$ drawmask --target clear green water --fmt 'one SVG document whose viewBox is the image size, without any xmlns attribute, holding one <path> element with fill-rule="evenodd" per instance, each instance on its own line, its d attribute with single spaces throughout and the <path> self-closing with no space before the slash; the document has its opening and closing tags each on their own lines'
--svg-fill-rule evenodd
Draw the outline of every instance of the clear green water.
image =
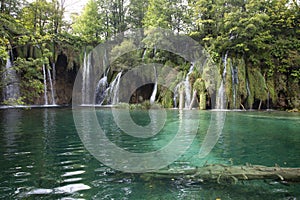
<svg viewBox="0 0 300 200">
<path fill-rule="evenodd" d="M 0 199 L 7 199 L 214 199 L 218 198 L 225 199 L 300 199 L 300 183 L 283 184 L 273 181 L 256 181 L 240 182 L 236 184 L 198 183 L 186 180 L 162 180 L 154 179 L 148 180 L 144 179 L 138 174 L 129 174 L 116 171 L 105 166 L 93 157 L 85 148 L 76 132 L 71 109 L 67 108 L 53 109 L 35 109 L 28 110 L 14 109 L 0 110 Z M 219 141 L 210 154 L 204 159 L 198 159 L 197 154 L 207 130 L 210 117 L 213 112 L 205 111 L 189 111 L 193 112 L 199 112 L 200 120 L 200 125 L 197 136 L 189 150 L 170 167 L 189 167 L 200 166 L 206 163 L 217 163 L 241 165 L 247 163 L 271 166 L 275 164 L 286 167 L 300 167 L 300 114 L 277 112 L 227 112 L 225 125 Z M 109 138 L 121 147 L 138 152 L 151 151 L 161 147 L 174 135 L 178 128 L 178 111 L 173 110 L 167 111 L 168 119 L 164 130 L 170 134 L 159 134 L 156 138 L 149 141 L 130 137 L 117 128 L 109 110 L 98 109 L 97 115 Z M 146 111 L 131 112 L 134 121 L 141 125 L 149 124 L 149 117 Z"/>
</svg>

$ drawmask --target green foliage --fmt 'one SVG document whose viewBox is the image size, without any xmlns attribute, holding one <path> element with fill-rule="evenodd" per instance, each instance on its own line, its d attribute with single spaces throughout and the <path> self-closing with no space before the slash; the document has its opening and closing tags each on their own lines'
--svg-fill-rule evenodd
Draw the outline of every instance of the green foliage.
<svg viewBox="0 0 300 200">
<path fill-rule="evenodd" d="M 161 105 L 165 108 L 172 108 L 173 106 L 173 93 L 167 88 L 163 87 L 159 87 L 159 93 L 158 102 L 161 102 Z"/>
<path fill-rule="evenodd" d="M 74 34 L 80 36 L 78 37 L 82 37 L 84 41 L 88 44 L 92 44 L 96 45 L 105 37 L 103 34 L 104 29 L 103 24 L 103 19 L 98 10 L 98 5 L 96 1 L 94 0 L 89 0 L 85 7 L 83 12 L 81 16 L 79 16 L 75 19 L 75 23 L 72 25 L 73 31 Z"/>
<path fill-rule="evenodd" d="M 277 95 L 274 81 L 274 77 L 269 77 L 267 81 L 267 87 L 270 97 L 270 98 L 274 104 L 277 100 Z"/>
<path fill-rule="evenodd" d="M 142 0 L 144 1 L 138 0 L 131 0 L 128 7 L 128 16 L 126 17 L 126 21 L 128 25 L 132 28 L 142 28 L 143 26 L 143 21 L 147 10 L 148 4 L 148 0 Z"/>
<path fill-rule="evenodd" d="M 119 45 L 114 47 L 111 51 L 111 60 L 114 60 L 112 68 L 116 71 L 120 71 L 125 69 L 129 69 L 133 66 L 135 66 L 140 57 L 139 52 L 140 51 L 136 51 L 136 47 L 137 48 L 134 43 L 133 40 L 125 40 Z M 131 50 L 135 50 L 128 53 L 127 52 Z"/>
<path fill-rule="evenodd" d="M 147 11 L 143 20 L 144 27 L 149 28 L 163 28 L 178 32 L 178 33 L 185 32 L 189 29 L 189 25 L 187 24 L 191 23 L 191 20 L 189 15 L 191 11 L 189 10 L 188 6 L 184 4 L 181 0 L 149 0 L 148 5 Z"/>
<path fill-rule="evenodd" d="M 52 53 L 46 50 L 42 57 L 34 59 L 32 58 L 26 59 L 18 57 L 15 62 L 15 65 L 18 73 L 22 74 L 21 88 L 21 92 L 23 95 L 23 99 L 25 102 L 32 103 L 36 98 L 40 96 L 41 93 L 43 93 L 43 86 L 42 79 L 43 81 L 42 66 L 44 65 L 48 66 L 48 56 Z"/>
<path fill-rule="evenodd" d="M 149 0 L 149 3 L 146 15 L 143 22 L 145 27 L 154 28 L 171 28 L 170 25 L 170 21 L 169 17 L 171 17 L 167 15 L 168 11 L 168 1 L 166 0 Z"/>
<path fill-rule="evenodd" d="M 202 78 L 198 78 L 195 82 L 193 86 L 193 89 L 197 91 L 200 95 L 200 93 L 205 93 L 206 89 L 204 80 Z"/>
<path fill-rule="evenodd" d="M 248 73 L 250 85 L 250 90 L 253 97 L 253 98 L 257 99 L 262 100 L 262 101 L 267 100 L 268 96 L 268 90 L 264 76 L 261 73 L 258 69 L 252 68 Z"/>
<path fill-rule="evenodd" d="M 17 99 L 13 98 L 9 98 L 9 99 L 2 102 L 3 105 L 13 106 L 20 105 L 25 105 L 24 101 L 24 97 L 20 97 Z"/>
</svg>

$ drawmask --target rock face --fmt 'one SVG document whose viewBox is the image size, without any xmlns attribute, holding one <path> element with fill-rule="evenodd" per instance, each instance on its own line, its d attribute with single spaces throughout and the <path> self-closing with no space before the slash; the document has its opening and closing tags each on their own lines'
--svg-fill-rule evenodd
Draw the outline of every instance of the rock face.
<svg viewBox="0 0 300 200">
<path fill-rule="evenodd" d="M 72 96 L 73 86 L 76 76 L 78 67 L 74 67 L 73 69 L 68 69 L 68 59 L 64 54 L 60 54 L 58 57 L 57 61 L 55 64 L 56 67 L 55 72 L 55 78 L 53 77 L 54 96 L 56 104 L 59 105 L 71 105 L 72 100 Z M 44 95 L 41 94 L 39 98 L 35 99 L 34 104 L 41 105 L 45 104 Z M 48 87 L 48 98 L 49 100 L 51 94 L 50 89 L 50 87 Z M 53 73 L 53 71 L 50 72 Z"/>
<path fill-rule="evenodd" d="M 68 63 L 67 57 L 64 55 L 59 55 L 58 58 L 56 65 L 57 66 L 56 71 L 56 79 L 55 83 L 56 97 L 56 103 L 60 105 L 67 104 L 71 104 L 72 99 L 72 95 L 73 85 L 76 77 L 77 71 L 74 67 L 71 71 L 71 69 L 67 69 Z"/>
</svg>

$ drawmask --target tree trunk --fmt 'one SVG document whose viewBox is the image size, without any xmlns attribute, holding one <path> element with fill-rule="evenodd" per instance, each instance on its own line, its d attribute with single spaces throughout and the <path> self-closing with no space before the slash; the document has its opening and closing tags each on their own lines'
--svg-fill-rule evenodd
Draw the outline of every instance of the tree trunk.
<svg viewBox="0 0 300 200">
<path fill-rule="evenodd" d="M 216 181 L 219 183 L 222 181 L 231 181 L 235 183 L 240 180 L 247 180 L 268 179 L 272 179 L 281 181 L 285 181 L 300 182 L 300 168 L 282 168 L 277 166 L 275 167 L 269 167 L 257 165 L 239 166 L 229 166 L 217 164 L 215 165 L 207 165 L 203 167 L 190 169 L 170 170 L 161 170 L 157 172 L 152 172 L 144 174 L 144 176 L 149 177 L 165 179 L 164 178 L 170 179 L 183 178 L 190 179 L 198 181 L 210 181 L 208 180 Z"/>
</svg>

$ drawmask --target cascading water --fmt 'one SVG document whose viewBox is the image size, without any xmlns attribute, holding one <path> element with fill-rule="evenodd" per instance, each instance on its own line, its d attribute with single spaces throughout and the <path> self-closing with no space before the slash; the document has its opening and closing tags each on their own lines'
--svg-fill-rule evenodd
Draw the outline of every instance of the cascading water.
<svg viewBox="0 0 300 200">
<path fill-rule="evenodd" d="M 122 73 L 123 72 L 119 72 L 114 80 L 111 84 L 110 89 L 110 104 L 113 105 L 118 104 L 119 102 L 119 88 L 120 80 Z"/>
<path fill-rule="evenodd" d="M 46 74 L 45 64 L 43 64 L 43 75 L 44 89 L 44 104 L 47 105 L 48 105 L 47 89 L 47 85 Z"/>
<path fill-rule="evenodd" d="M 173 99 L 174 103 L 174 108 L 177 108 L 177 101 L 179 89 L 181 86 L 182 82 L 179 83 L 175 86 L 174 90 L 173 94 L 174 93 Z"/>
<path fill-rule="evenodd" d="M 52 105 L 55 105 L 56 104 L 54 96 L 54 92 L 53 83 L 50 70 L 49 67 L 47 70 L 48 74 L 49 78 L 48 76 L 49 80 L 51 93 L 51 97 Z"/>
<path fill-rule="evenodd" d="M 16 72 L 13 68 L 12 57 L 12 52 L 8 52 L 7 60 L 6 62 L 5 71 L 3 74 L 3 78 L 5 85 L 5 86 L 3 89 L 3 100 L 16 99 L 18 99 L 20 96 L 19 83 L 19 79 Z"/>
<path fill-rule="evenodd" d="M 142 61 L 144 61 L 147 51 L 147 49 L 145 48 L 142 55 Z"/>
<path fill-rule="evenodd" d="M 227 69 L 227 64 L 228 52 L 227 50 L 223 59 L 224 66 L 223 71 L 222 77 L 221 84 L 218 90 L 217 96 L 216 107 L 218 109 L 226 109 L 226 102 L 225 85 Z"/>
<path fill-rule="evenodd" d="M 154 88 L 152 94 L 150 98 L 150 104 L 153 104 L 155 101 L 156 96 L 157 92 L 157 83 L 158 85 L 157 81 L 158 83 L 157 77 L 157 73 L 155 65 L 153 68 L 154 68 L 155 81 Z"/>
<path fill-rule="evenodd" d="M 108 87 L 107 77 L 105 74 L 104 77 L 100 79 L 97 85 L 96 92 L 96 104 L 101 105 L 106 101 L 106 103 L 110 105 L 114 105 L 119 103 L 119 88 L 120 80 L 122 73 L 123 72 L 119 72 L 114 79 L 110 84 Z"/>
<path fill-rule="evenodd" d="M 96 104 L 102 105 L 106 97 L 109 90 L 107 81 L 107 77 L 105 74 L 104 77 L 100 79 L 97 85 L 96 92 Z"/>
<path fill-rule="evenodd" d="M 185 108 L 189 108 L 190 107 L 191 99 L 191 91 L 189 77 L 190 75 L 193 71 L 194 67 L 194 63 L 192 63 L 188 73 L 187 73 L 186 77 L 184 81 L 185 95 Z"/>
<path fill-rule="evenodd" d="M 91 100 L 90 87 L 90 79 L 91 61 L 91 54 L 90 54 L 87 56 L 85 51 L 84 60 L 82 74 L 82 104 L 89 104 L 91 103 L 90 98 Z"/>
<path fill-rule="evenodd" d="M 193 72 L 194 68 L 194 63 L 191 63 L 190 69 L 189 70 L 186 76 L 183 81 L 180 82 L 175 86 L 174 91 L 173 102 L 174 100 L 174 108 L 177 108 L 177 101 L 178 95 L 181 91 L 183 93 L 180 89 L 183 85 L 184 89 L 184 97 L 185 95 L 184 104 L 184 108 L 189 108 L 191 103 L 191 91 L 189 77 L 192 72 Z M 183 102 L 183 99 L 182 100 Z"/>
<path fill-rule="evenodd" d="M 51 101 L 52 105 L 56 105 L 56 104 L 54 96 L 54 91 L 52 79 L 50 70 L 49 67 L 46 71 L 46 66 L 47 65 L 43 64 L 43 75 L 44 91 L 44 105 L 49 105 L 48 96 L 47 78 L 47 72 L 48 74 L 48 78 L 50 87 L 51 95 Z"/>
</svg>

